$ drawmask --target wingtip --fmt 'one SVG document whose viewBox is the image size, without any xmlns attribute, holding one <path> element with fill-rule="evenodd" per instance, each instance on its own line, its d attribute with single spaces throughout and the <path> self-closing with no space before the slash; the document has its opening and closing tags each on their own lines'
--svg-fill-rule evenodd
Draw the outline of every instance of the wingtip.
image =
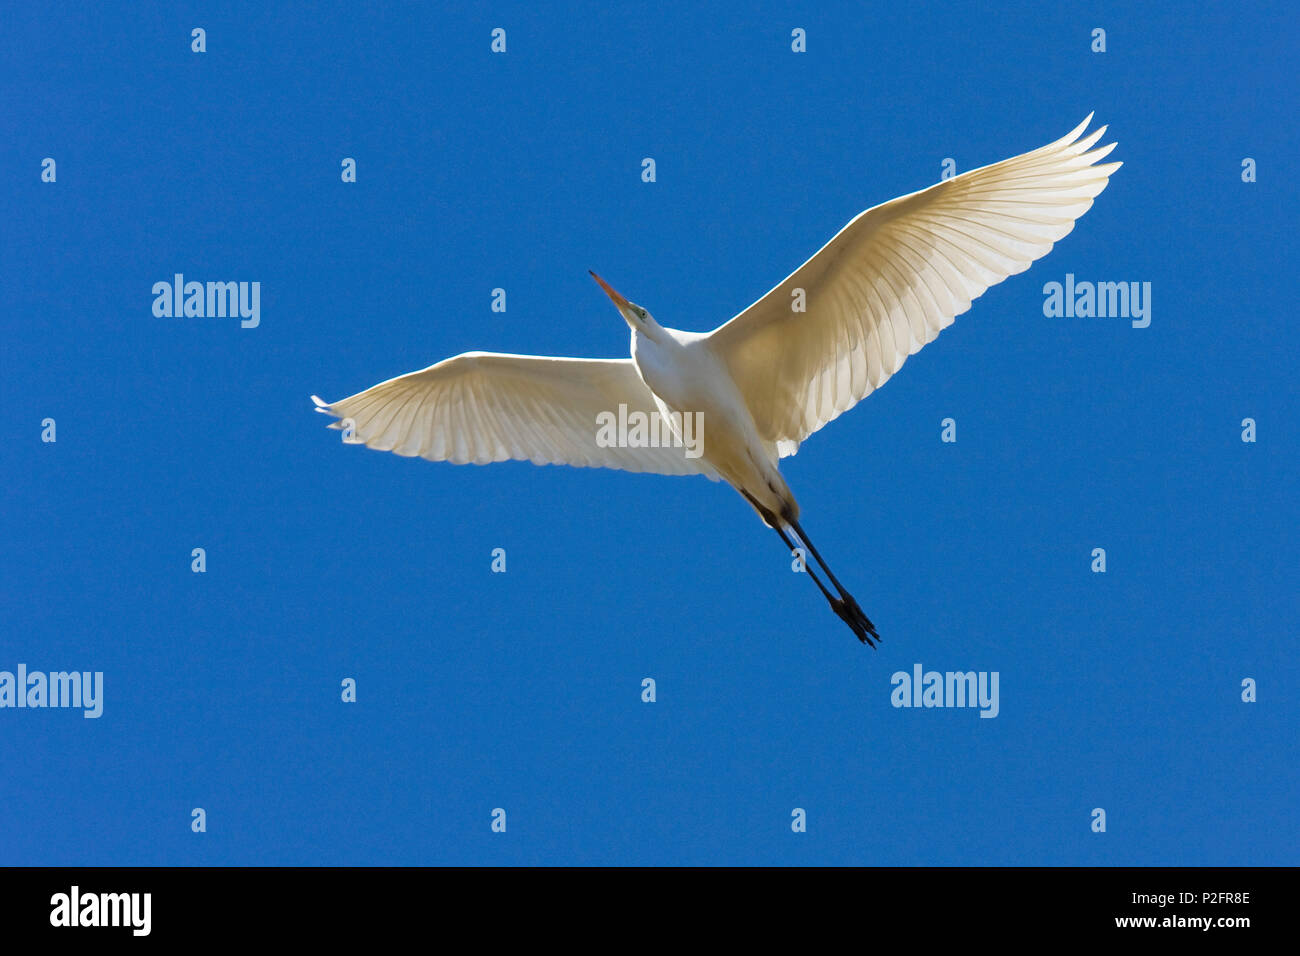
<svg viewBox="0 0 1300 956">
<path fill-rule="evenodd" d="M 315 406 L 315 410 L 319 412 L 326 412 L 330 407 L 328 403 L 313 393 L 310 397 Z"/>
<path fill-rule="evenodd" d="M 1063 137 L 1043 148 L 1046 151 L 1066 149 L 1079 141 L 1089 126 L 1095 114 L 1094 110 L 1079 124 Z"/>
</svg>

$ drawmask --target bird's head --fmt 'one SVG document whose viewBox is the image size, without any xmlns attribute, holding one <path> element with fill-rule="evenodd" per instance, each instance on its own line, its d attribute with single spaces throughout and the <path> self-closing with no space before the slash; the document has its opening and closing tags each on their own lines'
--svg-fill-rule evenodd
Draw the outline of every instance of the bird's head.
<svg viewBox="0 0 1300 956">
<path fill-rule="evenodd" d="M 642 307 L 629 301 L 616 291 L 597 274 L 589 270 L 590 274 L 612 300 L 627 323 L 633 330 L 648 333 L 656 324 L 652 316 Z"/>
</svg>

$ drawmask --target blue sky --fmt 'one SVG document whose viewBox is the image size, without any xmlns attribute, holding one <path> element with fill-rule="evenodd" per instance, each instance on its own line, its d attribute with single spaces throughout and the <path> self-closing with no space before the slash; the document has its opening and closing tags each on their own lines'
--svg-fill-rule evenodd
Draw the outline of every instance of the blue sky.
<svg viewBox="0 0 1300 956">
<path fill-rule="evenodd" d="M 1294 290 L 1295 20 L 1279 2 L 1211 11 L 1122 5 L 850 4 L 699 9 L 691 5 L 315 5 L 179 4 L 129 14 L 92 5 L 12 10 L 0 103 L 5 216 L 0 263 L 8 307 L 2 369 L 11 427 L 4 447 L 2 669 L 103 671 L 105 713 L 0 709 L 0 864 L 1293 864 L 1297 863 L 1296 417 Z M 863 208 L 935 182 L 948 156 L 964 171 L 1056 140 L 1094 109 L 1125 164 L 1074 231 L 1028 272 L 993 288 L 881 389 L 782 463 L 811 535 L 886 638 L 877 653 L 859 645 L 735 492 L 704 480 L 532 466 L 452 467 L 342 445 L 310 406 L 469 349 L 589 356 L 626 356 L 627 327 L 586 273 L 593 268 L 668 326 L 706 330 L 751 303 Z M 151 287 L 174 275 L 261 282 L 261 322 L 153 316 Z M 999 672 L 1000 713 L 891 707 L 891 674 L 924 668 Z M 1044 283 L 1077 279 L 1152 283 L 1152 322 L 1043 316 Z M 489 52 L 491 28 L 507 30 L 507 54 Z M 357 159 L 358 182 L 340 182 L 342 157 Z M 942 418 L 957 419 L 958 442 L 939 441 Z M 190 52 L 191 28 L 206 29 L 207 53 Z M 492 549 L 506 548 L 508 572 L 490 573 Z M 507 313 L 489 310 L 494 287 L 507 289 Z M 807 30 L 807 53 L 790 51 L 792 28 Z M 193 808 L 207 811 L 207 833 L 190 832 Z M 1107 573 L 1089 571 L 1095 547 L 1106 548 Z M 357 680 L 358 702 L 340 702 L 345 677 Z M 1107 52 L 1090 51 L 1093 28 L 1107 30 Z M 207 573 L 191 573 L 194 547 L 206 549 Z M 807 833 L 791 832 L 792 809 L 807 811 Z M 1256 159 L 1258 182 L 1241 182 L 1244 157 Z M 640 181 L 645 156 L 657 160 L 657 182 Z M 41 182 L 43 158 L 56 159 L 57 182 Z M 56 420 L 57 442 L 41 442 L 42 419 Z"/>
</svg>

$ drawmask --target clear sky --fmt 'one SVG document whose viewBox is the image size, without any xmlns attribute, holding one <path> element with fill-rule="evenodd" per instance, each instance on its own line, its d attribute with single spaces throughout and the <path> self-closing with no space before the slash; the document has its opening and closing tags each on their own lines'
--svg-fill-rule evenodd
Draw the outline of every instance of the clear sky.
<svg viewBox="0 0 1300 956">
<path fill-rule="evenodd" d="M 1287 5 L 1007 4 L 629 5 L 297 5 L 178 3 L 129 14 L 92 4 L 11 8 L 0 92 L 5 340 L 0 670 L 103 672 L 103 716 L 53 709 L 0 709 L 0 864 L 832 863 L 837 864 L 1297 864 L 1296 586 L 1295 17 Z M 993 288 L 884 386 L 782 463 L 813 538 L 886 639 L 879 652 L 860 646 L 736 493 L 710 481 L 527 465 L 456 468 L 342 445 L 307 396 L 336 399 L 467 349 L 625 357 L 629 331 L 586 271 L 590 268 L 675 328 L 709 329 L 766 292 L 861 209 L 936 182 L 950 157 L 959 172 L 1049 143 L 1096 110 L 1125 165 L 1072 233 L 1030 271 Z M 892 707 L 891 674 L 924 670 L 998 672 L 1000 712 Z M 154 316 L 152 287 L 179 272 L 188 279 L 260 282 L 260 320 Z M 1077 280 L 1151 283 L 1150 320 L 1044 316 L 1045 283 Z M 507 53 L 490 52 L 494 27 L 506 29 Z M 491 311 L 492 289 L 507 289 L 507 312 Z M 206 30 L 206 53 L 191 52 L 192 28 Z"/>
</svg>

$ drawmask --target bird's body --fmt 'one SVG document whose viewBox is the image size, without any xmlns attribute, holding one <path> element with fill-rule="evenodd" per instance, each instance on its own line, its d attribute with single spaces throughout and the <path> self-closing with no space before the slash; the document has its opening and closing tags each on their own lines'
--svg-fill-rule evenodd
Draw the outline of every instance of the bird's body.
<svg viewBox="0 0 1300 956">
<path fill-rule="evenodd" d="M 645 331 L 632 329 L 631 354 L 639 376 L 652 393 L 663 417 L 670 423 L 682 420 L 682 416 L 695 414 L 703 424 L 702 458 L 719 476 L 770 513 L 790 512 L 797 519 L 799 509 L 779 470 L 779 457 L 774 443 L 763 441 L 742 391 L 733 379 L 724 359 L 714 351 L 709 335 L 661 327 L 647 315 Z"/>
<path fill-rule="evenodd" d="M 865 644 L 879 639 L 874 626 L 826 565 L 800 525 L 799 508 L 779 469 L 779 460 L 795 453 L 802 441 L 880 386 L 989 287 L 1025 269 L 1072 229 L 1120 163 L 1097 164 L 1116 144 L 1091 149 L 1106 127 L 1083 137 L 1092 115 L 1066 137 L 1037 150 L 969 172 L 862 212 L 797 270 L 743 312 L 707 334 L 666 328 L 595 276 L 631 328 L 631 358 L 603 360 L 470 352 L 392 379 L 331 405 L 313 396 L 319 410 L 342 419 L 331 427 L 352 429 L 347 440 L 400 454 L 465 464 L 515 459 L 678 475 L 700 474 L 732 484 L 792 551 L 796 535 L 827 577 L 824 585 L 810 564 L 806 569 L 834 610 Z M 624 411 L 660 416 L 673 426 L 692 415 L 704 428 L 698 457 L 679 444 L 602 441 L 601 418 Z"/>
</svg>

